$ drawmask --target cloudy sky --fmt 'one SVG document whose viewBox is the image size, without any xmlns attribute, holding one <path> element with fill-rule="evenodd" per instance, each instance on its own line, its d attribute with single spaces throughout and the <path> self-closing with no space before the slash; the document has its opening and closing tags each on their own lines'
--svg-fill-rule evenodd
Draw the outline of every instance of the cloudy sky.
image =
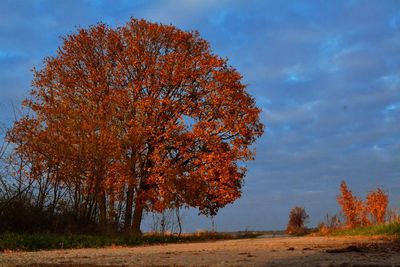
<svg viewBox="0 0 400 267">
<path fill-rule="evenodd" d="M 310 226 L 316 226 L 326 213 L 333 214 L 339 211 L 336 199 L 340 182 L 344 180 L 355 193 L 363 197 L 371 189 L 380 187 L 389 193 L 390 207 L 400 209 L 400 1 L 275 1 L 193 0 L 146 1 L 136 0 L 37 1 L 0 0 L 0 122 L 8 125 L 13 121 L 12 104 L 17 106 L 28 94 L 32 77 L 31 67 L 41 68 L 43 57 L 54 55 L 61 42 L 59 37 L 75 32 L 75 25 L 85 27 L 100 21 L 116 26 L 125 23 L 131 16 L 165 24 L 171 24 L 185 30 L 198 30 L 203 38 L 209 41 L 214 52 L 222 57 L 228 57 L 231 63 L 244 77 L 244 83 L 248 84 L 248 92 L 256 98 L 258 106 L 263 109 L 262 120 L 267 127 L 263 136 L 256 144 L 257 153 L 256 160 L 247 164 L 248 170 L 242 198 L 219 212 L 214 221 L 218 231 L 248 230 L 285 229 L 290 209 L 298 205 L 305 207 L 311 218 Z M 197 216 L 195 211 L 186 211 L 184 231 L 211 228 L 210 219 Z M 145 220 L 143 229 L 149 224 Z"/>
</svg>

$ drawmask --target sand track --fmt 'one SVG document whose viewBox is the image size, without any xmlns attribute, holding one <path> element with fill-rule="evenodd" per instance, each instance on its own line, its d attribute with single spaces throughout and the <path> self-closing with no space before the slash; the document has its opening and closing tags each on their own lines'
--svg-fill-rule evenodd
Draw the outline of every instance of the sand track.
<svg viewBox="0 0 400 267">
<path fill-rule="evenodd" d="M 354 237 L 281 237 L 279 238 L 263 238 L 194 243 L 175 244 L 133 247 L 112 247 L 96 249 L 84 249 L 62 250 L 31 252 L 17 252 L 0 254 L 0 266 L 39 266 L 44 267 L 61 266 L 340 266 L 358 266 L 362 265 L 371 266 L 400 266 L 400 243 L 378 238 Z"/>
</svg>

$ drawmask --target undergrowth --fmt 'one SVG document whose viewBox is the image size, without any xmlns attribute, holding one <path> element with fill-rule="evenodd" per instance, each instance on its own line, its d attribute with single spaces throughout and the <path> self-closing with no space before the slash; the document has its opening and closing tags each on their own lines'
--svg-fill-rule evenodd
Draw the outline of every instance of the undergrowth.
<svg viewBox="0 0 400 267">
<path fill-rule="evenodd" d="M 399 221 L 388 224 L 384 224 L 372 225 L 364 227 L 357 228 L 351 229 L 342 229 L 334 231 L 331 234 L 334 236 L 354 236 L 359 235 L 363 236 L 382 235 L 387 235 L 391 236 L 396 235 L 400 238 L 400 221 Z"/>
<path fill-rule="evenodd" d="M 230 234 L 211 232 L 201 232 L 203 233 L 189 234 L 184 234 L 180 236 L 173 234 L 167 235 L 155 234 L 133 235 L 88 235 L 66 234 L 54 234 L 46 233 L 26 234 L 8 233 L 0 234 L 0 251 L 5 251 L 9 250 L 16 251 L 29 251 L 59 249 L 86 248 L 94 248 L 110 246 L 131 246 L 157 244 L 203 241 L 227 239 L 252 238 L 258 236 L 259 234 L 248 232 L 250 233 L 238 234 Z"/>
</svg>

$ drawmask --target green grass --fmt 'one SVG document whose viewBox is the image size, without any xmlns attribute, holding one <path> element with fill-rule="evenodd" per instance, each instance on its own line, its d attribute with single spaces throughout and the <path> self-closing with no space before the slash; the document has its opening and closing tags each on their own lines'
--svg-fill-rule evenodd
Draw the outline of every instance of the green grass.
<svg viewBox="0 0 400 267">
<path fill-rule="evenodd" d="M 382 235 L 396 235 L 400 237 L 400 220 L 399 222 L 395 222 L 390 224 L 385 224 L 373 225 L 365 227 L 358 228 L 352 229 L 339 230 L 332 232 L 333 237 L 334 236 L 354 236 L 359 235 L 363 236 Z"/>
<path fill-rule="evenodd" d="M 180 236 L 176 235 L 168 235 L 146 234 L 141 236 L 135 235 L 99 235 L 51 234 L 44 233 L 30 234 L 24 234 L 8 233 L 0 234 L 0 251 L 9 250 L 18 251 L 29 251 L 59 249 L 82 248 L 91 248 L 104 247 L 113 245 L 118 246 L 130 246 L 158 244 L 204 241 L 226 239 L 249 238 L 258 236 L 260 234 L 250 233 L 246 233 L 238 235 L 210 232 L 204 232 L 206 233 L 194 234 L 185 234 Z"/>
</svg>

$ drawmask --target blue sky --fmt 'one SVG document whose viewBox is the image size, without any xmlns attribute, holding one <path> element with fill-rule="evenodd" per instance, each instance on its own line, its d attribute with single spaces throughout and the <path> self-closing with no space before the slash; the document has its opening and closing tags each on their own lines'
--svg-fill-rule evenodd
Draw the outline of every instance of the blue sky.
<svg viewBox="0 0 400 267">
<path fill-rule="evenodd" d="M 266 127 L 263 137 L 256 143 L 257 153 L 256 160 L 248 163 L 248 170 L 242 198 L 219 212 L 215 219 L 216 230 L 227 231 L 248 229 L 285 229 L 290 209 L 298 205 L 305 207 L 311 218 L 310 226 L 316 226 L 326 213 L 334 214 L 339 211 L 336 198 L 341 180 L 345 180 L 350 188 L 361 197 L 378 186 L 389 193 L 390 207 L 400 209 L 400 1 L 221 1 L 201 0 L 137 1 L 128 0 L 116 1 L 35 1 L 1 0 L 0 7 L 0 122 L 10 124 L 13 118 L 11 103 L 18 105 L 28 94 L 32 77 L 30 69 L 34 67 L 40 68 L 44 57 L 54 55 L 61 42 L 59 37 L 74 32 L 76 26 L 86 26 L 101 21 L 113 26 L 125 23 L 131 16 L 165 24 L 172 24 L 184 30 L 198 30 L 203 38 L 209 41 L 214 52 L 222 57 L 228 57 L 230 63 L 243 75 L 249 91 L 263 110 L 262 120 Z M 196 215 L 195 211 L 189 210 L 185 219 L 184 231 L 211 228 L 210 220 Z"/>
</svg>

